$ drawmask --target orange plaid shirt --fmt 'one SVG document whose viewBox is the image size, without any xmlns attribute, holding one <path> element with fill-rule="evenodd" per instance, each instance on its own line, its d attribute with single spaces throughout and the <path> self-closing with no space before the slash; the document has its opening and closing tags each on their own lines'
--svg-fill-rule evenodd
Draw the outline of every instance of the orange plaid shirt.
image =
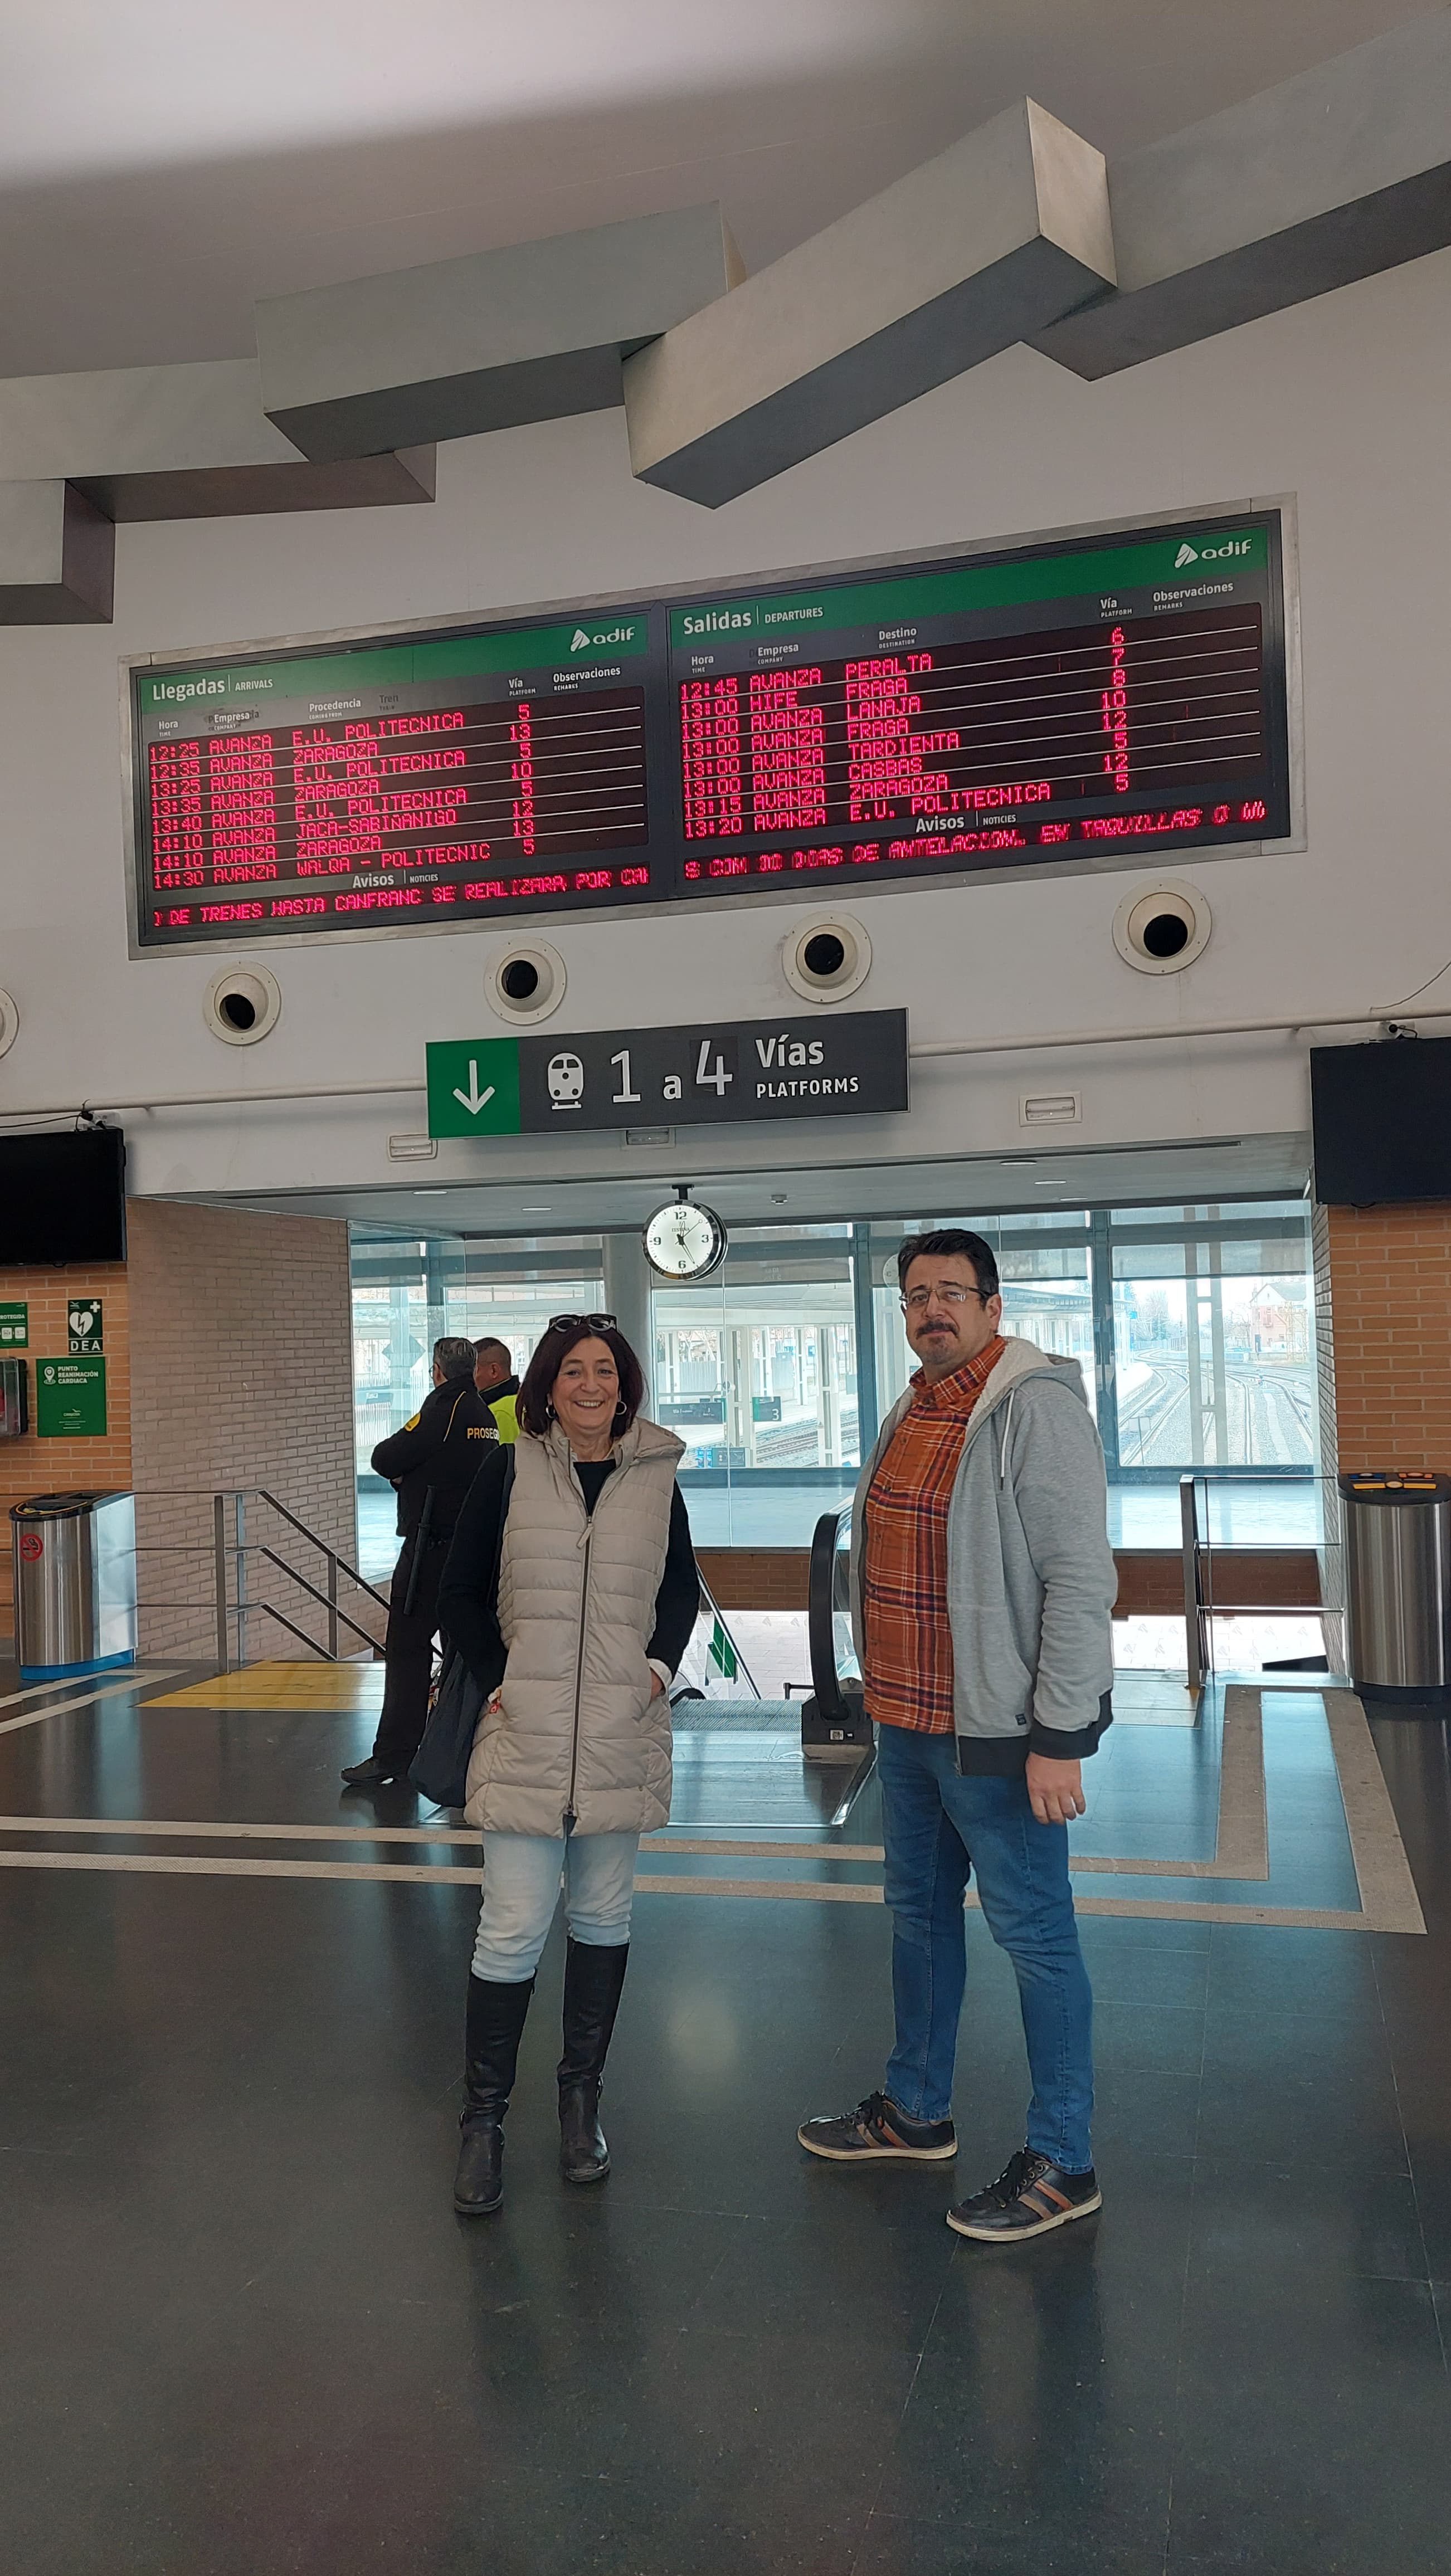
<svg viewBox="0 0 1451 2576">
<path fill-rule="evenodd" d="M 914 1401 L 900 1422 L 870 1486 L 865 1505 L 863 1575 L 865 1704 L 870 1715 L 879 1722 L 942 1735 L 954 1729 L 954 1663 L 947 1607 L 947 1518 L 969 1418 L 987 1380 L 1006 1346 L 997 1335 L 977 1357 L 929 1388 L 920 1369 L 911 1380 Z"/>
</svg>

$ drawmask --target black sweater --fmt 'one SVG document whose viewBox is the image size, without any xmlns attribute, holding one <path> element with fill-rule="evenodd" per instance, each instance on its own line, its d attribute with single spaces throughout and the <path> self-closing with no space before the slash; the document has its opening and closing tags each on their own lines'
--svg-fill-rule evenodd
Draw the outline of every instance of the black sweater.
<svg viewBox="0 0 1451 2576">
<path fill-rule="evenodd" d="M 487 1690 L 496 1688 L 505 1664 L 505 1649 L 498 1623 L 498 1573 L 501 1537 L 500 1508 L 509 1450 L 502 1448 L 488 1452 L 460 1511 L 439 1594 L 438 1625 L 460 1652 L 473 1677 Z M 656 1598 L 654 1627 L 646 1649 L 647 1658 L 661 1661 L 674 1675 L 689 1643 L 699 1609 L 700 1591 L 685 1502 L 677 1485 L 673 1491 L 666 1560 Z M 591 1514 L 615 1461 L 573 1462 L 587 1510 Z"/>
</svg>

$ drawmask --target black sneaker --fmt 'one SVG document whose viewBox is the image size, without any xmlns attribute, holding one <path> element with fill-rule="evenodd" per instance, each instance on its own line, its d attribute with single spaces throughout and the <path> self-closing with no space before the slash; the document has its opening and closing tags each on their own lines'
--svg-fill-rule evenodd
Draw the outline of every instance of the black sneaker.
<svg viewBox="0 0 1451 2576">
<path fill-rule="evenodd" d="M 1025 2148 L 1016 2153 L 996 2182 L 949 2209 L 946 2224 L 961 2235 L 987 2242 L 1020 2241 L 1057 2228 L 1100 2209 L 1102 2196 L 1092 2167 L 1082 2174 L 1062 2171 L 1047 2156 Z"/>
<path fill-rule="evenodd" d="M 392 1760 L 375 1754 L 354 1765 L 343 1768 L 341 1778 L 351 1786 L 372 1788 L 394 1782 L 407 1784 L 408 1762 Z"/>
<path fill-rule="evenodd" d="M 797 2132 L 799 2143 L 815 2156 L 838 2161 L 945 2161 L 954 2157 L 958 2149 L 952 2119 L 934 2122 L 911 2118 L 880 2091 L 868 2096 L 853 2112 L 837 2117 L 817 2117 L 802 2124 Z"/>
</svg>

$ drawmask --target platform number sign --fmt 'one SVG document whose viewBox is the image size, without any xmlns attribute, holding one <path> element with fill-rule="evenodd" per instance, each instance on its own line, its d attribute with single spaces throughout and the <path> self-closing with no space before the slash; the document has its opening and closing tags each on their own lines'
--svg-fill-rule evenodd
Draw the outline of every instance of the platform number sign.
<svg viewBox="0 0 1451 2576">
<path fill-rule="evenodd" d="M 94 1298 L 72 1298 L 68 1304 L 67 1318 L 69 1351 L 73 1354 L 89 1354 L 102 1352 L 103 1346 L 103 1317 L 101 1300 Z"/>
</svg>

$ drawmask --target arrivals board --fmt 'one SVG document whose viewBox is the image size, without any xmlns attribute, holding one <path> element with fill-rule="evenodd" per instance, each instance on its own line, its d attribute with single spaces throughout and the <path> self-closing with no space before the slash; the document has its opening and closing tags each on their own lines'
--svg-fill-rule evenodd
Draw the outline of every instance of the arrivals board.
<svg viewBox="0 0 1451 2576">
<path fill-rule="evenodd" d="M 535 621 L 130 665 L 137 942 L 144 948 L 553 915 L 794 891 L 824 872 L 861 885 L 1279 840 L 1291 831 L 1283 589 L 1277 512 L 924 563 L 544 613 Z"/>
</svg>

